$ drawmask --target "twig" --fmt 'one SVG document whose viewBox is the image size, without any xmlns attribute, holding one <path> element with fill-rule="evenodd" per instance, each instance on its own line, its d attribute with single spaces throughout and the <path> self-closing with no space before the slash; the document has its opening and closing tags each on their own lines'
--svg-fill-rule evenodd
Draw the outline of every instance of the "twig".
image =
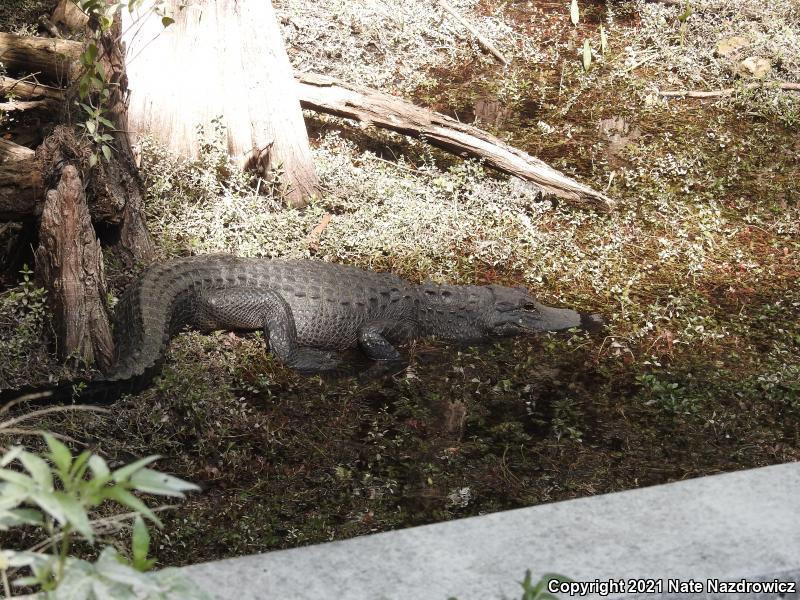
<svg viewBox="0 0 800 600">
<path fill-rule="evenodd" d="M 452 16 L 477 39 L 479 45 L 496 57 L 504 66 L 510 63 L 501 52 L 487 39 L 483 36 L 448 3 L 444 0 L 438 0 L 438 4 L 447 12 Z"/>
<path fill-rule="evenodd" d="M 70 436 L 40 429 L 12 428 L 3 427 L 0 431 L 0 435 L 11 435 L 34 436 L 41 436 L 47 433 L 58 439 L 78 444 L 84 446 L 88 445 Z"/>
<path fill-rule="evenodd" d="M 661 91 L 657 93 L 662 97 L 697 98 L 707 98 L 726 97 L 735 93 L 736 88 L 725 88 L 720 90 L 708 91 L 684 90 Z M 788 91 L 796 91 L 800 92 L 800 83 L 787 82 L 783 82 L 773 87 L 781 90 Z M 744 86 L 745 89 L 754 89 L 763 85 L 752 83 Z"/>
<path fill-rule="evenodd" d="M 0 423 L 0 431 L 6 429 L 23 421 L 48 414 L 60 412 L 74 411 L 89 411 L 109 413 L 112 412 L 109 409 L 97 406 L 87 405 L 65 405 L 46 408 L 27 413 Z"/>
<path fill-rule="evenodd" d="M 321 235 L 326 228 L 332 217 L 331 213 L 325 213 L 321 220 L 309 234 L 306 238 L 306 243 L 308 246 L 317 249 Z"/>
<path fill-rule="evenodd" d="M 135 512 L 130 512 L 89 521 L 92 526 L 100 526 L 115 525 L 122 522 L 136 517 L 141 513 Z M 38 552 L 55 542 L 61 541 L 62 533 L 58 533 L 39 542 L 26 550 L 29 552 Z M 164 505 L 150 509 L 155 513 L 178 508 L 178 505 Z"/>
</svg>

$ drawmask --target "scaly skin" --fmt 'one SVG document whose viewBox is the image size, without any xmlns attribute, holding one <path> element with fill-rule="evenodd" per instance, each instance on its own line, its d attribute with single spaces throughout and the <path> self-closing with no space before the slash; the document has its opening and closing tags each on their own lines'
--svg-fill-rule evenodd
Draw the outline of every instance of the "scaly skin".
<svg viewBox="0 0 800 600">
<path fill-rule="evenodd" d="M 124 294 L 115 310 L 116 361 L 106 374 L 87 383 L 104 397 L 144 388 L 158 371 L 170 339 L 182 329 L 251 331 L 264 330 L 271 350 L 285 365 L 306 373 L 330 371 L 339 367 L 338 351 L 358 347 L 370 358 L 382 362 L 399 361 L 400 355 L 392 344 L 428 336 L 456 342 L 473 343 L 500 337 L 538 331 L 552 331 L 574 327 L 595 328 L 601 324 L 600 318 L 565 309 L 555 309 L 539 304 L 524 289 L 495 286 L 414 285 L 394 275 L 323 262 L 303 260 L 287 261 L 215 255 L 177 259 L 150 267 Z"/>
</svg>

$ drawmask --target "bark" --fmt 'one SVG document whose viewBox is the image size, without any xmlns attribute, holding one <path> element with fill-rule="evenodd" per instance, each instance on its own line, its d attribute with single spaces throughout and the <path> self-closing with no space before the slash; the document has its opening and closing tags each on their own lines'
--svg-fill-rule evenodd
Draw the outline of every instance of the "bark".
<svg viewBox="0 0 800 600">
<path fill-rule="evenodd" d="M 229 153 L 235 162 L 264 176 L 280 167 L 287 186 L 287 201 L 294 206 L 301 206 L 317 191 L 318 185 L 303 118 L 291 69 L 271 2 L 266 0 L 195 0 L 186 10 L 177 10 L 178 0 L 171 0 L 165 11 L 177 21 L 165 30 L 157 17 L 149 17 L 142 27 L 130 27 L 126 19 L 138 18 L 123 11 L 123 28 L 128 49 L 128 74 L 130 82 L 129 129 L 135 134 L 145 132 L 155 136 L 176 153 L 192 157 L 197 156 L 201 140 L 196 133 L 198 124 L 208 129 L 216 117 L 225 128 Z"/>
<path fill-rule="evenodd" d="M 13 73 L 23 71 L 36 74 L 37 77 L 59 85 L 64 85 L 75 79 L 80 74 L 80 67 L 78 59 L 82 51 L 82 43 L 69 40 L 52 39 L 24 36 L 6 33 L 0 33 L 0 58 L 8 71 Z"/>
<path fill-rule="evenodd" d="M 0 220 L 24 220 L 33 218 L 41 212 L 42 186 L 40 171 L 36 163 L 34 151 L 0 138 Z"/>
<path fill-rule="evenodd" d="M 39 231 L 40 244 L 36 251 L 36 271 L 48 292 L 48 300 L 53 311 L 59 343 L 58 352 L 63 359 L 88 365 L 97 364 L 102 368 L 108 367 L 113 359 L 113 340 L 107 312 L 105 308 L 106 289 L 101 248 L 93 229 L 78 169 L 67 164 L 62 170 L 57 187 L 47 193 Z"/>
<path fill-rule="evenodd" d="M 312 74 L 296 74 L 300 90 L 301 105 L 306 108 L 364 122 L 422 139 L 431 144 L 461 156 L 465 155 L 484 160 L 486 164 L 505 173 L 524 179 L 561 198 L 581 204 L 591 204 L 602 210 L 613 208 L 613 201 L 600 192 L 578 182 L 554 169 L 542 161 L 506 144 L 497 138 L 475 127 L 461 123 L 444 115 L 417 106 L 402 99 L 367 88 L 357 86 L 325 76 Z"/>
<path fill-rule="evenodd" d="M 51 18 L 52 22 L 66 32 L 78 32 L 83 30 L 86 26 L 88 22 L 88 16 L 76 6 L 72 0 L 61 0 L 53 12 Z"/>
</svg>

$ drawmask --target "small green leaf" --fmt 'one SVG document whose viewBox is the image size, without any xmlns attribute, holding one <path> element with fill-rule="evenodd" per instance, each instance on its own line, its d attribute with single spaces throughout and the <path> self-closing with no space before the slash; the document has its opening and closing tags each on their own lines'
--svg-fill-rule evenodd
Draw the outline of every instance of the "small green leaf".
<svg viewBox="0 0 800 600">
<path fill-rule="evenodd" d="M 31 475 L 36 483 L 42 488 L 48 490 L 53 488 L 52 474 L 50 467 L 47 462 L 35 454 L 28 452 L 24 452 L 20 454 L 19 458 L 25 468 Z"/>
<path fill-rule="evenodd" d="M 30 496 L 31 501 L 38 505 L 43 511 L 58 522 L 63 524 L 67 522 L 67 519 L 62 506 L 53 492 L 33 492 Z"/>
<path fill-rule="evenodd" d="M 115 486 L 104 490 L 104 496 L 135 511 L 148 519 L 160 527 L 162 523 L 151 509 L 146 506 L 142 501 L 130 492 L 119 486 Z"/>
<path fill-rule="evenodd" d="M 132 475 L 129 481 L 137 491 L 158 495 L 171 496 L 183 498 L 185 491 L 198 491 L 200 488 L 194 484 L 187 482 L 176 477 L 153 470 L 145 468 L 140 470 Z"/>
<path fill-rule="evenodd" d="M 175 19 L 172 18 L 168 16 L 164 16 L 161 20 L 163 27 L 166 28 L 175 23 Z"/>
<path fill-rule="evenodd" d="M 63 492 L 54 492 L 53 496 L 60 506 L 62 510 L 65 520 L 89 542 L 93 542 L 93 532 L 85 509 L 78 501 Z"/>
<path fill-rule="evenodd" d="M 14 446 L 3 455 L 2 459 L 0 459 L 0 467 L 5 467 L 13 461 L 23 452 L 24 452 L 24 448 L 20 446 Z"/>
<path fill-rule="evenodd" d="M 97 154 L 94 153 L 89 156 L 89 167 L 91 168 L 95 166 L 98 162 L 98 158 Z"/>
<path fill-rule="evenodd" d="M 85 121 L 85 126 L 87 130 L 90 134 L 94 134 L 96 132 L 97 126 L 96 128 L 96 123 L 93 121 Z"/>
<path fill-rule="evenodd" d="M 576 26 L 579 22 L 579 8 L 577 0 L 572 0 L 571 4 L 570 13 L 570 17 L 572 24 Z"/>
<path fill-rule="evenodd" d="M 147 559 L 150 545 L 150 535 L 146 525 L 141 517 L 137 515 L 133 525 L 132 538 L 132 558 L 133 556 L 132 566 L 139 571 L 146 571 L 152 568 L 155 563 L 155 559 Z"/>
<path fill-rule="evenodd" d="M 591 64 L 592 58 L 591 49 L 590 44 L 588 39 L 584 40 L 583 53 L 583 67 L 585 71 L 589 71 L 588 70 Z"/>
<path fill-rule="evenodd" d="M 41 514 L 38 510 L 21 508 L 22 509 L 4 510 L 0 510 L 0 531 L 5 531 L 12 527 L 23 525 L 43 525 L 43 518 Z"/>
<path fill-rule="evenodd" d="M 101 150 L 106 160 L 106 161 L 110 161 L 112 156 L 111 148 L 107 145 L 106 146 L 105 144 L 101 146 Z"/>
<path fill-rule="evenodd" d="M 21 473 L 7 469 L 0 468 L 0 479 L 17 485 L 27 490 L 34 490 L 36 486 L 34 480 L 30 477 Z"/>
<path fill-rule="evenodd" d="M 113 472 L 113 477 L 114 481 L 118 482 L 126 480 L 134 473 L 161 458 L 161 455 L 153 455 L 140 459 Z"/>
<path fill-rule="evenodd" d="M 83 474 L 86 473 L 86 464 L 92 456 L 92 453 L 87 450 L 85 450 L 79 454 L 72 466 L 69 473 L 71 478 L 76 479 L 83 479 Z M 90 166 L 95 166 L 91 164 L 92 158 L 90 155 L 89 160 Z M 97 158 L 94 154 L 91 156 L 95 156 L 95 164 L 97 164 Z"/>
<path fill-rule="evenodd" d="M 89 43 L 86 48 L 84 55 L 87 61 L 86 65 L 87 64 L 91 64 L 95 63 L 97 58 L 98 52 L 98 47 L 93 43 Z"/>
<path fill-rule="evenodd" d="M 601 53 L 604 54 L 608 51 L 608 38 L 604 26 L 600 23 L 600 45 Z"/>
<path fill-rule="evenodd" d="M 677 17 L 680 22 L 684 23 L 693 13 L 689 0 L 687 0 L 684 12 Z"/>
<path fill-rule="evenodd" d="M 110 471 L 105 460 L 100 455 L 93 454 L 88 461 L 88 466 L 95 478 L 105 478 L 110 475 Z"/>
<path fill-rule="evenodd" d="M 49 433 L 44 433 L 44 438 L 50 450 L 48 455 L 57 468 L 65 474 L 68 472 L 73 460 L 71 452 L 66 445 Z"/>
</svg>

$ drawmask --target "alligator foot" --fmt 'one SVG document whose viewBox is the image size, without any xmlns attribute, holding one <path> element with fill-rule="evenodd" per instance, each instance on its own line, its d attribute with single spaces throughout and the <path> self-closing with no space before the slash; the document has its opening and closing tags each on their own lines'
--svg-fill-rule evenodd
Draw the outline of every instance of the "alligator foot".
<svg viewBox="0 0 800 600">
<path fill-rule="evenodd" d="M 287 359 L 283 361 L 286 366 L 295 370 L 304 375 L 310 375 L 321 373 L 337 371 L 341 366 L 342 362 L 340 358 L 336 353 L 317 349 L 309 347 L 298 347 Z"/>
<path fill-rule="evenodd" d="M 386 378 L 397 374 L 405 370 L 408 366 L 408 362 L 400 358 L 395 360 L 383 360 L 375 361 L 358 374 L 358 380 L 363 383 L 378 379 Z"/>
</svg>

